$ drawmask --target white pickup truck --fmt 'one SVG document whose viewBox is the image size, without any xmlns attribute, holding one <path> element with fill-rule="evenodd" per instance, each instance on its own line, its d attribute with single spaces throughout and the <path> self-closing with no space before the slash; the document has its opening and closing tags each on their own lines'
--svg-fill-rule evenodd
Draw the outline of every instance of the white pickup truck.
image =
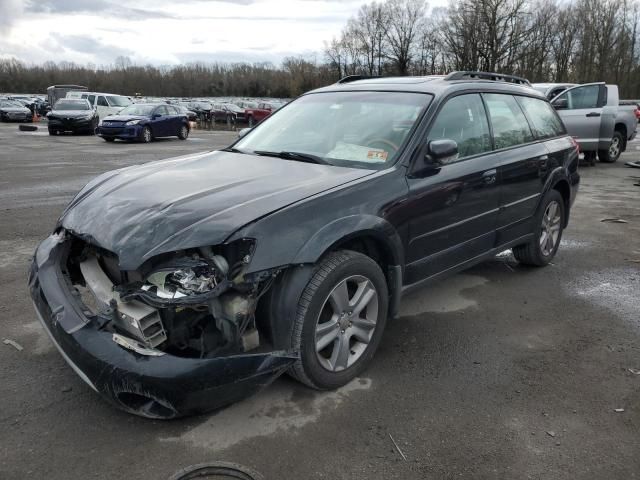
<svg viewBox="0 0 640 480">
<path fill-rule="evenodd" d="M 619 105 L 618 85 L 608 85 L 603 82 L 578 85 L 568 88 L 558 95 L 551 99 L 551 103 L 558 112 L 566 127 L 569 134 L 575 137 L 585 155 L 585 160 L 593 165 L 597 156 L 600 161 L 610 163 L 617 161 L 621 153 L 626 150 L 627 143 L 635 137 L 638 121 L 635 114 L 635 106 Z"/>
</svg>

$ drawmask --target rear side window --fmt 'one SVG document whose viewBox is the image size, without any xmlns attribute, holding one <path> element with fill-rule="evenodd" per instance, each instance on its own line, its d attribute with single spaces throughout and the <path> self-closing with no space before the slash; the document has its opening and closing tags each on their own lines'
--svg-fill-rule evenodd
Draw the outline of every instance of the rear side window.
<svg viewBox="0 0 640 480">
<path fill-rule="evenodd" d="M 548 138 L 563 135 L 565 132 L 563 125 L 552 107 L 549 103 L 542 100 L 529 97 L 517 97 L 518 101 L 527 115 L 531 123 L 534 133 L 537 138 Z"/>
<path fill-rule="evenodd" d="M 100 106 L 109 107 L 109 105 L 106 100 L 104 96 L 99 96 L 98 98 L 97 105 Z"/>
<path fill-rule="evenodd" d="M 500 94 L 483 94 L 487 107 L 493 130 L 494 141 L 496 149 L 500 149 L 518 145 L 533 141 L 533 136 L 526 118 L 514 97 L 510 95 Z"/>
<path fill-rule="evenodd" d="M 94 104 L 95 106 L 95 95 L 89 95 L 88 98 L 89 102 L 93 108 Z"/>
<path fill-rule="evenodd" d="M 447 101 L 436 117 L 428 135 L 428 141 L 444 139 L 454 140 L 458 143 L 459 158 L 466 157 L 490 151 L 491 147 L 488 124 L 483 104 L 479 94 L 466 94 L 457 96 Z"/>
</svg>

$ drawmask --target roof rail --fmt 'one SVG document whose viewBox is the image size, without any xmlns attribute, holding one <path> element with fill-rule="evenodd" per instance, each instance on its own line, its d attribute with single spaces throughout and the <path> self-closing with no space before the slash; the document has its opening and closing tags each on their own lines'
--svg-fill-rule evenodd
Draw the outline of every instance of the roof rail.
<svg viewBox="0 0 640 480">
<path fill-rule="evenodd" d="M 343 84 L 348 83 L 359 80 L 363 80 L 375 78 L 381 78 L 378 76 L 356 75 L 350 75 L 340 79 L 337 83 L 338 84 Z"/>
<path fill-rule="evenodd" d="M 498 81 L 519 84 L 530 86 L 529 80 L 521 77 L 510 75 L 487 72 L 471 71 L 455 71 L 446 76 L 444 80 L 448 81 L 459 80 L 483 80 Z"/>
</svg>

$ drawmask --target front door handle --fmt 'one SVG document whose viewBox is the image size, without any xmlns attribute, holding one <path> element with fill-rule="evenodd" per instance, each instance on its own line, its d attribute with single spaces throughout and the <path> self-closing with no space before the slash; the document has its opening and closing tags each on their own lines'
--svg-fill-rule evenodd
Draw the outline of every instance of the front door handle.
<svg viewBox="0 0 640 480">
<path fill-rule="evenodd" d="M 602 115 L 598 112 L 591 112 L 587 114 L 586 113 L 586 117 L 599 117 Z"/>
<path fill-rule="evenodd" d="M 497 172 L 496 168 L 491 170 L 485 171 L 482 176 L 485 184 L 490 185 L 495 183 L 496 181 L 497 176 Z"/>
</svg>

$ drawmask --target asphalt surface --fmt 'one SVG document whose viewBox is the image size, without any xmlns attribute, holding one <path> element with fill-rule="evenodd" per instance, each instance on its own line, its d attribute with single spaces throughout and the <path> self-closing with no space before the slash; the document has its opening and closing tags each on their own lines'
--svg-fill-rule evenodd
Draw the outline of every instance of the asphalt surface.
<svg viewBox="0 0 640 480">
<path fill-rule="evenodd" d="M 194 132 L 188 141 L 170 139 L 148 144 L 107 144 L 97 137 L 48 137 L 45 132 L 19 133 L 17 124 L 0 124 L 0 338 L 16 341 L 24 350 L 0 342 L 0 478 L 65 480 L 98 478 L 163 479 L 191 464 L 217 460 L 237 462 L 261 471 L 267 479 L 434 479 L 457 478 L 490 479 L 631 479 L 640 477 L 640 203 L 639 170 L 624 167 L 624 161 L 640 158 L 640 143 L 633 142 L 618 164 L 581 168 L 582 186 L 557 258 L 546 269 L 521 268 L 508 253 L 404 299 L 401 318 L 389 324 L 379 351 L 366 375 L 336 392 L 318 394 L 284 377 L 262 393 L 215 414 L 168 422 L 144 420 L 115 410 L 81 382 L 50 343 L 36 319 L 26 288 L 26 270 L 37 242 L 49 234 L 65 204 L 91 177 L 113 168 L 225 146 L 235 137 L 229 132 Z M 607 218 L 620 218 L 629 223 L 601 222 Z"/>
</svg>

